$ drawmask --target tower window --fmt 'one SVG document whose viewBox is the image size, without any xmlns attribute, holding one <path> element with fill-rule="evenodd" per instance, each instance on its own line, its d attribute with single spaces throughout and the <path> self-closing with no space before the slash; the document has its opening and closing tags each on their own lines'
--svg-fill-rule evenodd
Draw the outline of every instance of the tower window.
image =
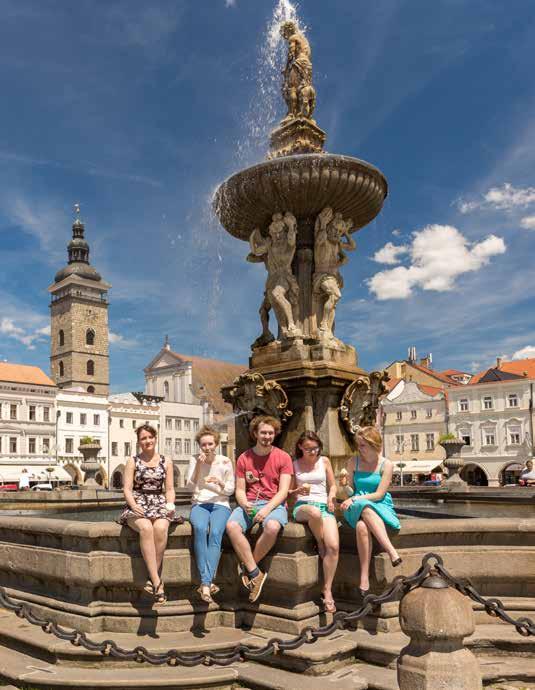
<svg viewBox="0 0 535 690">
<path fill-rule="evenodd" d="M 92 360 L 88 360 L 86 366 L 86 373 L 91 376 L 94 375 L 94 361 Z"/>
<path fill-rule="evenodd" d="M 62 377 L 64 376 L 64 365 L 62 361 L 60 361 L 59 364 L 59 376 Z"/>
<path fill-rule="evenodd" d="M 65 340 L 64 335 L 64 331 L 62 330 L 60 330 L 58 335 L 59 337 L 59 346 L 64 346 Z"/>
<path fill-rule="evenodd" d="M 92 346 L 94 345 L 95 337 L 95 333 L 92 329 L 88 329 L 86 332 L 86 344 Z"/>
<path fill-rule="evenodd" d="M 90 393 L 95 393 L 95 389 L 94 386 L 90 385 L 89 387 L 88 385 L 87 392 Z"/>
</svg>

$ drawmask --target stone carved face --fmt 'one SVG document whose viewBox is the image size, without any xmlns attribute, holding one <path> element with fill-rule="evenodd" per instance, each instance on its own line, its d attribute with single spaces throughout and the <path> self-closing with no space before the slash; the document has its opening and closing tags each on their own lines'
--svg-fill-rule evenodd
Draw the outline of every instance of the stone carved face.
<svg viewBox="0 0 535 690">
<path fill-rule="evenodd" d="M 280 32 L 281 36 L 286 40 L 296 33 L 297 28 L 295 23 L 292 21 L 286 21 L 281 25 Z"/>
</svg>

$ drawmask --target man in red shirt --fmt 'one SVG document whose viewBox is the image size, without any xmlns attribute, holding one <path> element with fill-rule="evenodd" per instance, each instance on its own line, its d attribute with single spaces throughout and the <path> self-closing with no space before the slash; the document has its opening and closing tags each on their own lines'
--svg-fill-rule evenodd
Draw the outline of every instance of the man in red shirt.
<svg viewBox="0 0 535 690">
<path fill-rule="evenodd" d="M 255 446 L 241 454 L 237 461 L 236 470 L 236 487 L 235 494 L 238 505 L 229 518 L 226 529 L 243 569 L 242 582 L 249 590 L 249 600 L 254 603 L 259 597 L 267 575 L 260 570 L 257 564 L 264 558 L 274 545 L 279 532 L 289 520 L 285 503 L 293 474 L 293 465 L 290 455 L 272 444 L 282 428 L 278 419 L 268 416 L 259 416 L 252 419 L 249 428 L 250 434 L 255 440 Z M 262 524 L 262 532 L 257 541 L 253 552 L 245 533 L 256 523 Z"/>
</svg>

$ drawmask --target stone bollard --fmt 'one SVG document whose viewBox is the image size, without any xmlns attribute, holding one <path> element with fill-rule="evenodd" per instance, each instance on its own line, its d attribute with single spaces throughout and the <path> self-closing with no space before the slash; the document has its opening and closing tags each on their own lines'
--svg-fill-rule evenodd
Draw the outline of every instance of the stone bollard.
<svg viewBox="0 0 535 690">
<path fill-rule="evenodd" d="M 400 690 L 481 690 L 482 685 L 481 673 L 478 661 L 471 651 L 463 647 L 463 638 L 473 633 L 475 629 L 474 616 L 470 600 L 456 590 L 449 587 L 441 577 L 431 576 L 425 580 L 421 587 L 411 591 L 400 602 L 400 622 L 403 632 L 410 637 L 410 643 L 401 651 L 397 666 L 398 681 Z"/>
</svg>

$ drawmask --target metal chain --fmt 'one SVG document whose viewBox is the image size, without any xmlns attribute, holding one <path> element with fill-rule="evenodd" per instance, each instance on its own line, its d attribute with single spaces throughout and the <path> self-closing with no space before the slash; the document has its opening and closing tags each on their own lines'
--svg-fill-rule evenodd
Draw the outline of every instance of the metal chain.
<svg viewBox="0 0 535 690">
<path fill-rule="evenodd" d="M 380 595 L 367 594 L 360 608 L 350 613 L 339 612 L 334 615 L 331 624 L 316 628 L 307 625 L 296 637 L 286 640 L 276 637 L 272 638 L 262 647 L 258 648 L 241 643 L 229 649 L 216 652 L 186 653 L 173 649 L 159 653 L 151 652 L 141 645 L 131 649 L 123 649 L 113 640 L 93 641 L 83 632 L 65 629 L 54 622 L 39 617 L 25 604 L 18 603 L 0 587 L 0 605 L 32 624 L 41 627 L 43 631 L 91 651 L 97 651 L 106 656 L 155 665 L 185 666 L 192 667 L 201 664 L 227 666 L 239 661 L 262 659 L 274 654 L 297 649 L 305 644 L 310 644 L 321 638 L 330 636 L 336 631 L 349 627 L 384 603 L 394 601 L 411 590 L 420 586 L 429 575 L 436 572 L 450 585 L 465 595 L 483 605 L 490 615 L 494 615 L 515 626 L 518 632 L 524 636 L 535 635 L 535 625 L 529 618 L 512 619 L 504 610 L 502 603 L 497 599 L 486 599 L 480 596 L 471 583 L 453 577 L 444 567 L 442 558 L 438 554 L 430 553 L 423 557 L 421 567 L 412 576 L 399 576 L 394 579 L 389 587 Z"/>
</svg>

